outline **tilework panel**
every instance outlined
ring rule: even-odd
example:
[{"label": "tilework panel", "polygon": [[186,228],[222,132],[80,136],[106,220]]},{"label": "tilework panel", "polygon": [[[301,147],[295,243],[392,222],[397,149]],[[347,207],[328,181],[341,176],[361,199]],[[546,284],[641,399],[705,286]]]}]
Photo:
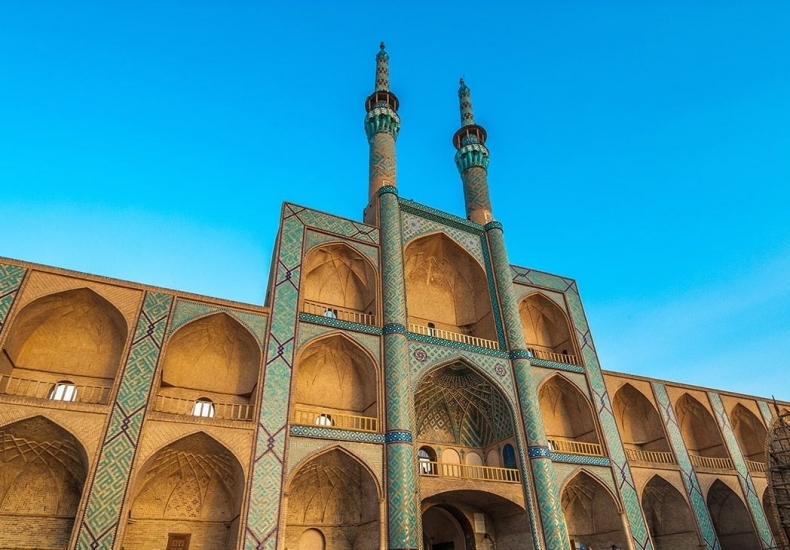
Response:
[{"label": "tilework panel", "polygon": [[689,454],[682,436],[681,431],[664,384],[653,382],[652,387],[663,420],[682,475],[682,479],[685,487],[706,548],[712,550],[722,550],[715,531],[696,473],[693,468]]},{"label": "tilework panel", "polygon": [[400,199],[400,208],[402,212],[415,214],[423,218],[437,222],[443,225],[460,229],[471,232],[480,231],[484,228],[481,225],[461,217],[421,204],[409,199]]},{"label": "tilework panel", "polygon": [[299,316],[300,320],[312,323],[329,326],[339,329],[361,332],[378,335],[382,333],[382,328],[350,322],[307,313],[300,313]]},{"label": "tilework panel", "polygon": [[758,400],[757,404],[763,418],[766,426],[770,427],[773,420],[774,414],[771,408],[768,403],[764,401]]},{"label": "tilework panel", "polygon": [[[301,349],[306,343],[314,338],[333,333],[340,333],[333,327],[320,325],[309,323],[300,323],[298,338],[298,348]],[[380,337],[368,334],[348,332],[344,331],[342,334],[358,343],[371,354],[378,365],[380,362]]]},{"label": "tilework panel", "polygon": [[143,304],[126,363],[120,375],[119,390],[111,411],[108,428],[103,441],[96,472],[90,486],[86,509],[80,523],[76,549],[81,550],[111,550],[116,536],[129,478],[137,449],[148,396],[151,388],[165,333],[173,297],[164,293],[146,292]]},{"label": "tilework panel", "polygon": [[274,279],[271,301],[271,320],[265,355],[265,370],[261,398],[260,416],[257,424],[250,492],[243,546],[245,550],[272,550],[276,548],[279,531],[278,524],[282,489],[288,406],[292,370],[295,348],[295,329],[297,321],[297,307],[301,268],[301,259],[305,221],[337,224],[337,229],[352,233],[356,231],[352,222],[313,212],[293,205],[284,204],[276,263],[272,266]]},{"label": "tilework panel", "polygon": [[293,436],[307,437],[323,439],[338,440],[368,443],[384,443],[384,434],[346,430],[332,429],[310,426],[292,425],[290,431]]},{"label": "tilework panel", "polygon": [[572,365],[568,364],[545,360],[536,358],[530,358],[530,363],[534,366],[544,367],[549,368],[555,370],[561,370],[569,372],[580,373],[585,373],[584,367],[576,365]]},{"label": "tilework panel", "polygon": [[4,264],[0,264],[0,336],[2,333],[6,319],[26,273],[26,269],[18,266]]},{"label": "tilework panel", "polygon": [[446,225],[437,221],[425,218],[415,214],[402,213],[403,242],[404,248],[413,240],[421,236],[432,233],[443,233],[474,257],[482,267],[486,265],[483,255],[483,246],[484,238],[481,230],[466,228],[460,229],[456,227]]},{"label": "tilework panel", "polygon": [[310,230],[305,233],[305,243],[304,247],[305,253],[309,253],[310,250],[316,246],[328,242],[334,242],[332,243],[342,242],[353,248],[370,260],[373,266],[378,268],[379,262],[379,257],[378,248],[371,245],[367,245],[354,241],[348,241],[338,238],[337,236]]},{"label": "tilework panel", "polygon": [[609,459],[604,457],[591,456],[571,454],[551,452],[549,457],[555,462],[560,462],[584,465],[606,466],[610,466],[611,464]]},{"label": "tilework panel", "polygon": [[227,307],[195,302],[183,299],[177,299],[173,314],[173,318],[168,329],[168,337],[187,323],[214,313],[222,312],[227,314],[236,320],[248,329],[261,345],[265,338],[267,316],[263,313],[257,314],[245,311]]},{"label": "tilework panel", "polygon": [[433,337],[426,335],[411,332],[407,334],[409,339],[430,344],[457,349],[476,354],[482,354],[507,359],[511,356],[506,352],[480,347],[460,342]]},{"label": "tilework panel", "polygon": [[379,230],[372,226],[306,208],[296,205],[286,203],[284,207],[286,211],[286,215],[295,217],[303,226],[313,227],[333,234],[362,242],[368,244],[378,244],[379,240]]},{"label": "tilework panel", "polygon": [[772,548],[776,546],[774,539],[754,483],[750,475],[724,406],[719,395],[713,392],[708,392],[708,397],[721,432],[733,463],[738,475],[739,481],[759,537],[762,542],[763,548]]}]

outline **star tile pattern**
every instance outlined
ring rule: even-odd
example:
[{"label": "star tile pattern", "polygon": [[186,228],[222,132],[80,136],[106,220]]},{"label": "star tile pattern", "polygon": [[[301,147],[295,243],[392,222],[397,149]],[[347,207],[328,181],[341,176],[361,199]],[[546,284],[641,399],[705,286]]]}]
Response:
[{"label": "star tile pattern", "polygon": [[0,335],[5,325],[5,321],[21,285],[27,270],[18,266],[4,264],[0,264]]}]

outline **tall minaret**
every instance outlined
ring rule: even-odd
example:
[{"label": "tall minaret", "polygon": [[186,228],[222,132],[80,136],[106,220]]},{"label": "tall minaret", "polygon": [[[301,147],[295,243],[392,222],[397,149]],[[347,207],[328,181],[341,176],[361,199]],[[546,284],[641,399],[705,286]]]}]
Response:
[{"label": "tall minaret", "polygon": [[[541,525],[542,541],[533,537],[533,546],[550,550],[568,550],[569,541],[547,440],[539,406],[538,398],[522,326],[501,224],[493,219],[487,180],[489,153],[485,146],[486,132],[482,127],[475,124],[469,89],[461,78],[459,93],[462,126],[455,134],[453,140],[457,150],[455,161],[463,181],[467,216],[471,221],[483,225],[491,253],[491,261],[503,316],[503,326],[507,338],[509,355],[516,386],[527,447],[526,454],[529,465],[524,471],[525,479],[530,477],[534,485],[538,516],[530,518],[535,526]],[[531,491],[525,490],[525,499],[533,498]]]},{"label": "tall minaret", "polygon": [[365,223],[378,226],[377,191],[384,186],[396,187],[396,164],[395,143],[400,127],[400,119],[397,113],[399,103],[397,98],[389,89],[389,57],[382,42],[376,58],[376,67],[375,90],[366,100],[365,128],[370,147],[369,162],[369,199],[363,215]]},{"label": "tall minaret", "polygon": [[467,218],[472,221],[484,225],[493,220],[487,181],[487,169],[489,161],[489,152],[485,145],[487,134],[484,128],[475,123],[470,91],[462,78],[458,92],[461,115],[461,128],[454,134],[453,141],[457,151],[455,157],[455,161],[463,181]]}]

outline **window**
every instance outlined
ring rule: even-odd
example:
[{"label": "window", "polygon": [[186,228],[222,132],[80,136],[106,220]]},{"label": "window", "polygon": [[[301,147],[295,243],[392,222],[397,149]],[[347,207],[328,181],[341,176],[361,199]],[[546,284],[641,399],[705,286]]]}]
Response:
[{"label": "window", "polygon": [[338,314],[336,309],[327,308],[324,313],[324,317],[335,319],[338,318]]},{"label": "window", "polygon": [[50,391],[48,397],[49,399],[57,401],[67,401],[71,402],[76,401],[77,395],[77,387],[70,381],[64,380],[58,382]]},{"label": "window", "polygon": [[315,423],[319,426],[331,427],[335,423],[333,423],[331,415],[325,414],[320,414],[316,419]]},{"label": "window", "polygon": [[174,534],[172,533],[168,535],[167,550],[188,550],[191,536],[190,534]]},{"label": "window", "polygon": [[509,443],[504,446],[502,453],[503,455],[503,463],[505,468],[509,468],[514,469],[517,467],[516,462],[515,452],[513,446]]},{"label": "window", "polygon": [[193,416],[209,418],[213,418],[215,414],[215,410],[213,402],[209,399],[204,397],[200,397],[195,403],[193,407],[192,414]]},{"label": "window", "polygon": [[436,466],[432,463],[436,461],[435,454],[430,447],[421,447],[418,452],[419,469],[421,474],[436,475]]},{"label": "window", "polygon": [[436,336],[436,331],[435,324],[431,322],[429,322],[427,326],[428,326],[428,335],[431,336]]}]

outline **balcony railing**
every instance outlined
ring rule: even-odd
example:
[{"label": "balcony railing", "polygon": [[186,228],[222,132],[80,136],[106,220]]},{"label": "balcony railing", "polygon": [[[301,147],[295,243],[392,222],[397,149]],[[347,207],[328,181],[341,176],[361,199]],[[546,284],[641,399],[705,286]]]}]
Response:
[{"label": "balcony railing", "polygon": [[468,335],[444,330],[410,323],[409,326],[409,331],[414,333],[457,342],[484,348],[495,350],[499,350],[499,344],[495,341]]},{"label": "balcony railing", "polygon": [[747,467],[749,471],[754,472],[758,472],[763,473],[767,472],[767,463],[760,461],[754,461],[746,459],[745,462]]},{"label": "balcony railing", "polygon": [[293,423],[301,425],[369,432],[378,432],[378,423],[377,418],[359,415],[324,411],[320,410],[301,407],[295,407]]},{"label": "balcony railing", "polygon": [[421,475],[426,476],[448,477],[453,478],[516,483],[520,482],[520,474],[518,469],[485,466],[477,465],[455,464],[421,460],[419,464]]},{"label": "balcony railing", "polygon": [[365,325],[376,326],[376,320],[375,315],[333,305],[304,300],[303,302],[302,311],[306,313]]},{"label": "balcony railing", "polygon": [[[74,384],[62,382],[44,381],[14,377],[7,375],[0,375],[0,394],[19,396],[31,398],[56,401],[98,404],[108,404],[112,386]],[[64,389],[68,387],[67,391],[57,391],[58,385]]]},{"label": "balcony railing", "polygon": [[548,441],[550,449],[555,452],[574,454],[596,456],[603,456],[602,448],[600,444],[596,443],[582,442],[568,439],[556,438],[549,438]]},{"label": "balcony railing", "polygon": [[690,454],[690,458],[693,465],[699,467],[717,469],[727,469],[731,470],[734,469],[732,461],[728,458],[706,457]]},{"label": "balcony railing", "polygon": [[572,365],[583,366],[582,363],[576,355],[564,353],[558,353],[546,351],[530,347],[526,348],[535,358]]},{"label": "balcony railing", "polygon": [[240,403],[222,403],[200,400],[200,405],[196,407],[197,400],[193,400],[162,395],[157,395],[154,407],[156,411],[177,415],[232,420],[239,420],[248,421],[252,419],[252,414],[253,410],[252,405]]},{"label": "balcony railing", "polygon": [[676,464],[675,458],[671,452],[651,451],[647,451],[643,450],[626,448],[625,450],[627,458],[631,461],[639,462],[665,464]]}]

